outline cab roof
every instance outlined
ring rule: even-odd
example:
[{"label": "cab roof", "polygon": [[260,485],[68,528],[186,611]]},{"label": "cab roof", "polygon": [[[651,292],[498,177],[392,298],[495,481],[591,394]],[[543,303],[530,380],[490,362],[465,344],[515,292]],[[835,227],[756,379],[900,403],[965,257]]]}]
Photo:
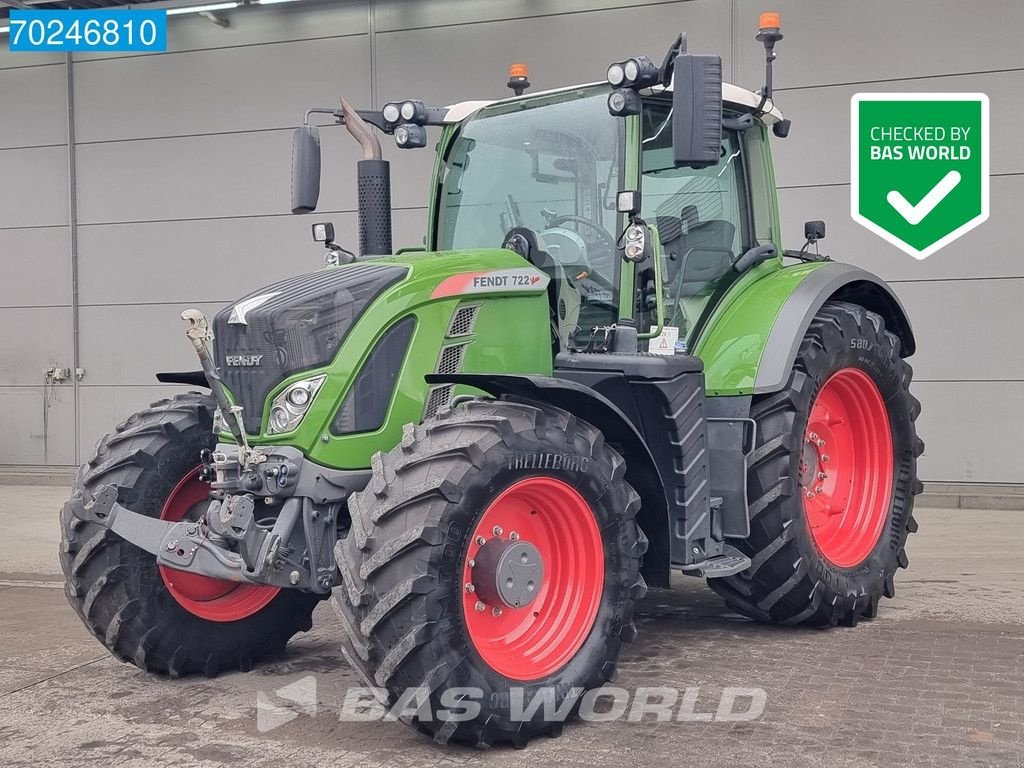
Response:
[{"label": "cab roof", "polygon": [[[597,86],[608,83],[602,82],[581,84],[527,94],[523,96],[497,100],[472,100],[455,103],[446,107],[444,123],[460,123],[484,107],[497,103],[529,98],[536,96],[573,90],[583,87]],[[760,94],[729,83],[723,83],[722,90],[724,103],[746,108],[756,108],[760,102]],[[783,120],[783,114],[770,100],[771,108],[760,118],[763,123],[770,125]],[[671,92],[672,84],[667,87],[659,85],[643,91],[648,94]]]}]

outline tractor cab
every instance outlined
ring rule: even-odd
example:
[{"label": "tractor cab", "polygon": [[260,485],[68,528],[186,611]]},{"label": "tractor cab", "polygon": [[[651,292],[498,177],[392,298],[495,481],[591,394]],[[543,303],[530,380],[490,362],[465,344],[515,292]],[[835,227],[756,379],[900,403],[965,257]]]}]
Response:
[{"label": "tractor cab", "polygon": [[[659,335],[662,326],[677,328],[681,349],[693,348],[703,320],[739,274],[733,267],[739,258],[755,246],[779,243],[767,132],[784,118],[774,107],[756,120],[740,120],[759,104],[756,93],[723,84],[724,124],[716,159],[698,168],[675,164],[673,145],[673,102],[671,86],[643,91],[638,113],[621,117],[608,112],[608,84],[593,84],[492,103],[469,102],[448,108],[453,120],[443,139],[428,245],[433,251],[509,246],[551,277],[553,339],[560,351],[594,348],[595,336],[624,320],[637,324],[640,340]],[[623,260],[626,233],[633,220],[645,223],[650,241],[640,261]],[[623,190],[636,191],[629,199],[640,201],[639,211],[618,205]]]}]

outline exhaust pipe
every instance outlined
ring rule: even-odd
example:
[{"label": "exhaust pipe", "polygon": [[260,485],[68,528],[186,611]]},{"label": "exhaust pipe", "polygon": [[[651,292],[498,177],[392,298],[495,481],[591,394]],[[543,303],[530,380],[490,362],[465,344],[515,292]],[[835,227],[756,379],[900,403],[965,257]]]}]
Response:
[{"label": "exhaust pipe", "polygon": [[341,98],[340,103],[346,129],[361,146],[364,158],[357,162],[357,179],[359,250],[360,256],[388,255],[392,254],[392,222],[390,188],[390,163],[383,159],[380,142],[357,112],[345,99]]}]

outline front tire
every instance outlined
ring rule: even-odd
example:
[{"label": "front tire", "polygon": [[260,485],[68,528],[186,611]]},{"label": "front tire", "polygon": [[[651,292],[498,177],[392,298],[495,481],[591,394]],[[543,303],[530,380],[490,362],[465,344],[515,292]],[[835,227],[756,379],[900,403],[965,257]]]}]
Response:
[{"label": "front tire", "polygon": [[736,576],[707,581],[736,612],[765,622],[819,626],[855,625],[860,618],[875,618],[880,598],[895,596],[895,571],[908,565],[905,546],[908,535],[918,529],[912,514],[914,497],[921,489],[915,462],[924,449],[914,427],[921,405],[909,391],[912,369],[899,355],[900,342],[877,314],[847,302],[827,302],[813,320],[800,347],[787,387],[781,392],[755,399],[750,412],[757,424],[757,442],[747,474],[752,535],[736,545],[751,558],[751,567]]},{"label": "front tire", "polygon": [[[352,531],[335,548],[343,582],[332,598],[345,628],[344,654],[369,685],[385,689],[387,706],[395,706],[410,689],[428,692],[424,705],[403,719],[440,742],[467,742],[483,747],[501,741],[521,746],[538,733],[556,733],[578,708],[580,693],[612,680],[622,645],[637,634],[631,619],[635,603],[647,590],[639,571],[647,542],[634,520],[641,499],[624,480],[625,462],[603,442],[600,431],[565,412],[545,405],[479,399],[444,410],[422,426],[408,425],[400,445],[373,458],[374,476],[367,488],[351,498]],[[474,717],[457,721],[447,716],[454,703],[444,692],[459,689],[480,706]],[[562,713],[546,720],[543,706],[529,717],[516,717],[516,694],[524,705],[551,695],[552,712]],[[494,552],[513,552],[517,561],[506,572],[497,570]]]},{"label": "front tire", "polygon": [[[280,652],[294,633],[312,628],[311,612],[322,597],[302,592],[223,581],[157,567],[156,558],[100,526],[82,521],[72,515],[69,501],[61,510],[62,539],[59,558],[66,580],[65,595],[88,629],[120,660],[132,662],[143,670],[180,676],[199,672],[211,677],[221,671],[248,670],[261,658]],[[90,496],[100,485],[111,484],[118,488],[118,502],[133,511],[174,521],[203,510],[210,488],[196,478],[200,450],[213,448],[212,417],[215,405],[211,396],[190,392],[158,403],[132,416],[99,442],[94,456],[78,470],[72,493]]]}]

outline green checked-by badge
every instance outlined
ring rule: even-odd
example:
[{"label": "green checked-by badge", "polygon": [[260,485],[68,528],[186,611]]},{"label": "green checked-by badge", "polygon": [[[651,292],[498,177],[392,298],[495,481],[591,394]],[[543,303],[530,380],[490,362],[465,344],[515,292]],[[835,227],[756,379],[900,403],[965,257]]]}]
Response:
[{"label": "green checked-by badge", "polygon": [[916,258],[923,259],[988,219],[989,210],[989,144],[988,127],[989,103],[986,94],[856,94],[851,103],[851,213],[854,220]]}]

